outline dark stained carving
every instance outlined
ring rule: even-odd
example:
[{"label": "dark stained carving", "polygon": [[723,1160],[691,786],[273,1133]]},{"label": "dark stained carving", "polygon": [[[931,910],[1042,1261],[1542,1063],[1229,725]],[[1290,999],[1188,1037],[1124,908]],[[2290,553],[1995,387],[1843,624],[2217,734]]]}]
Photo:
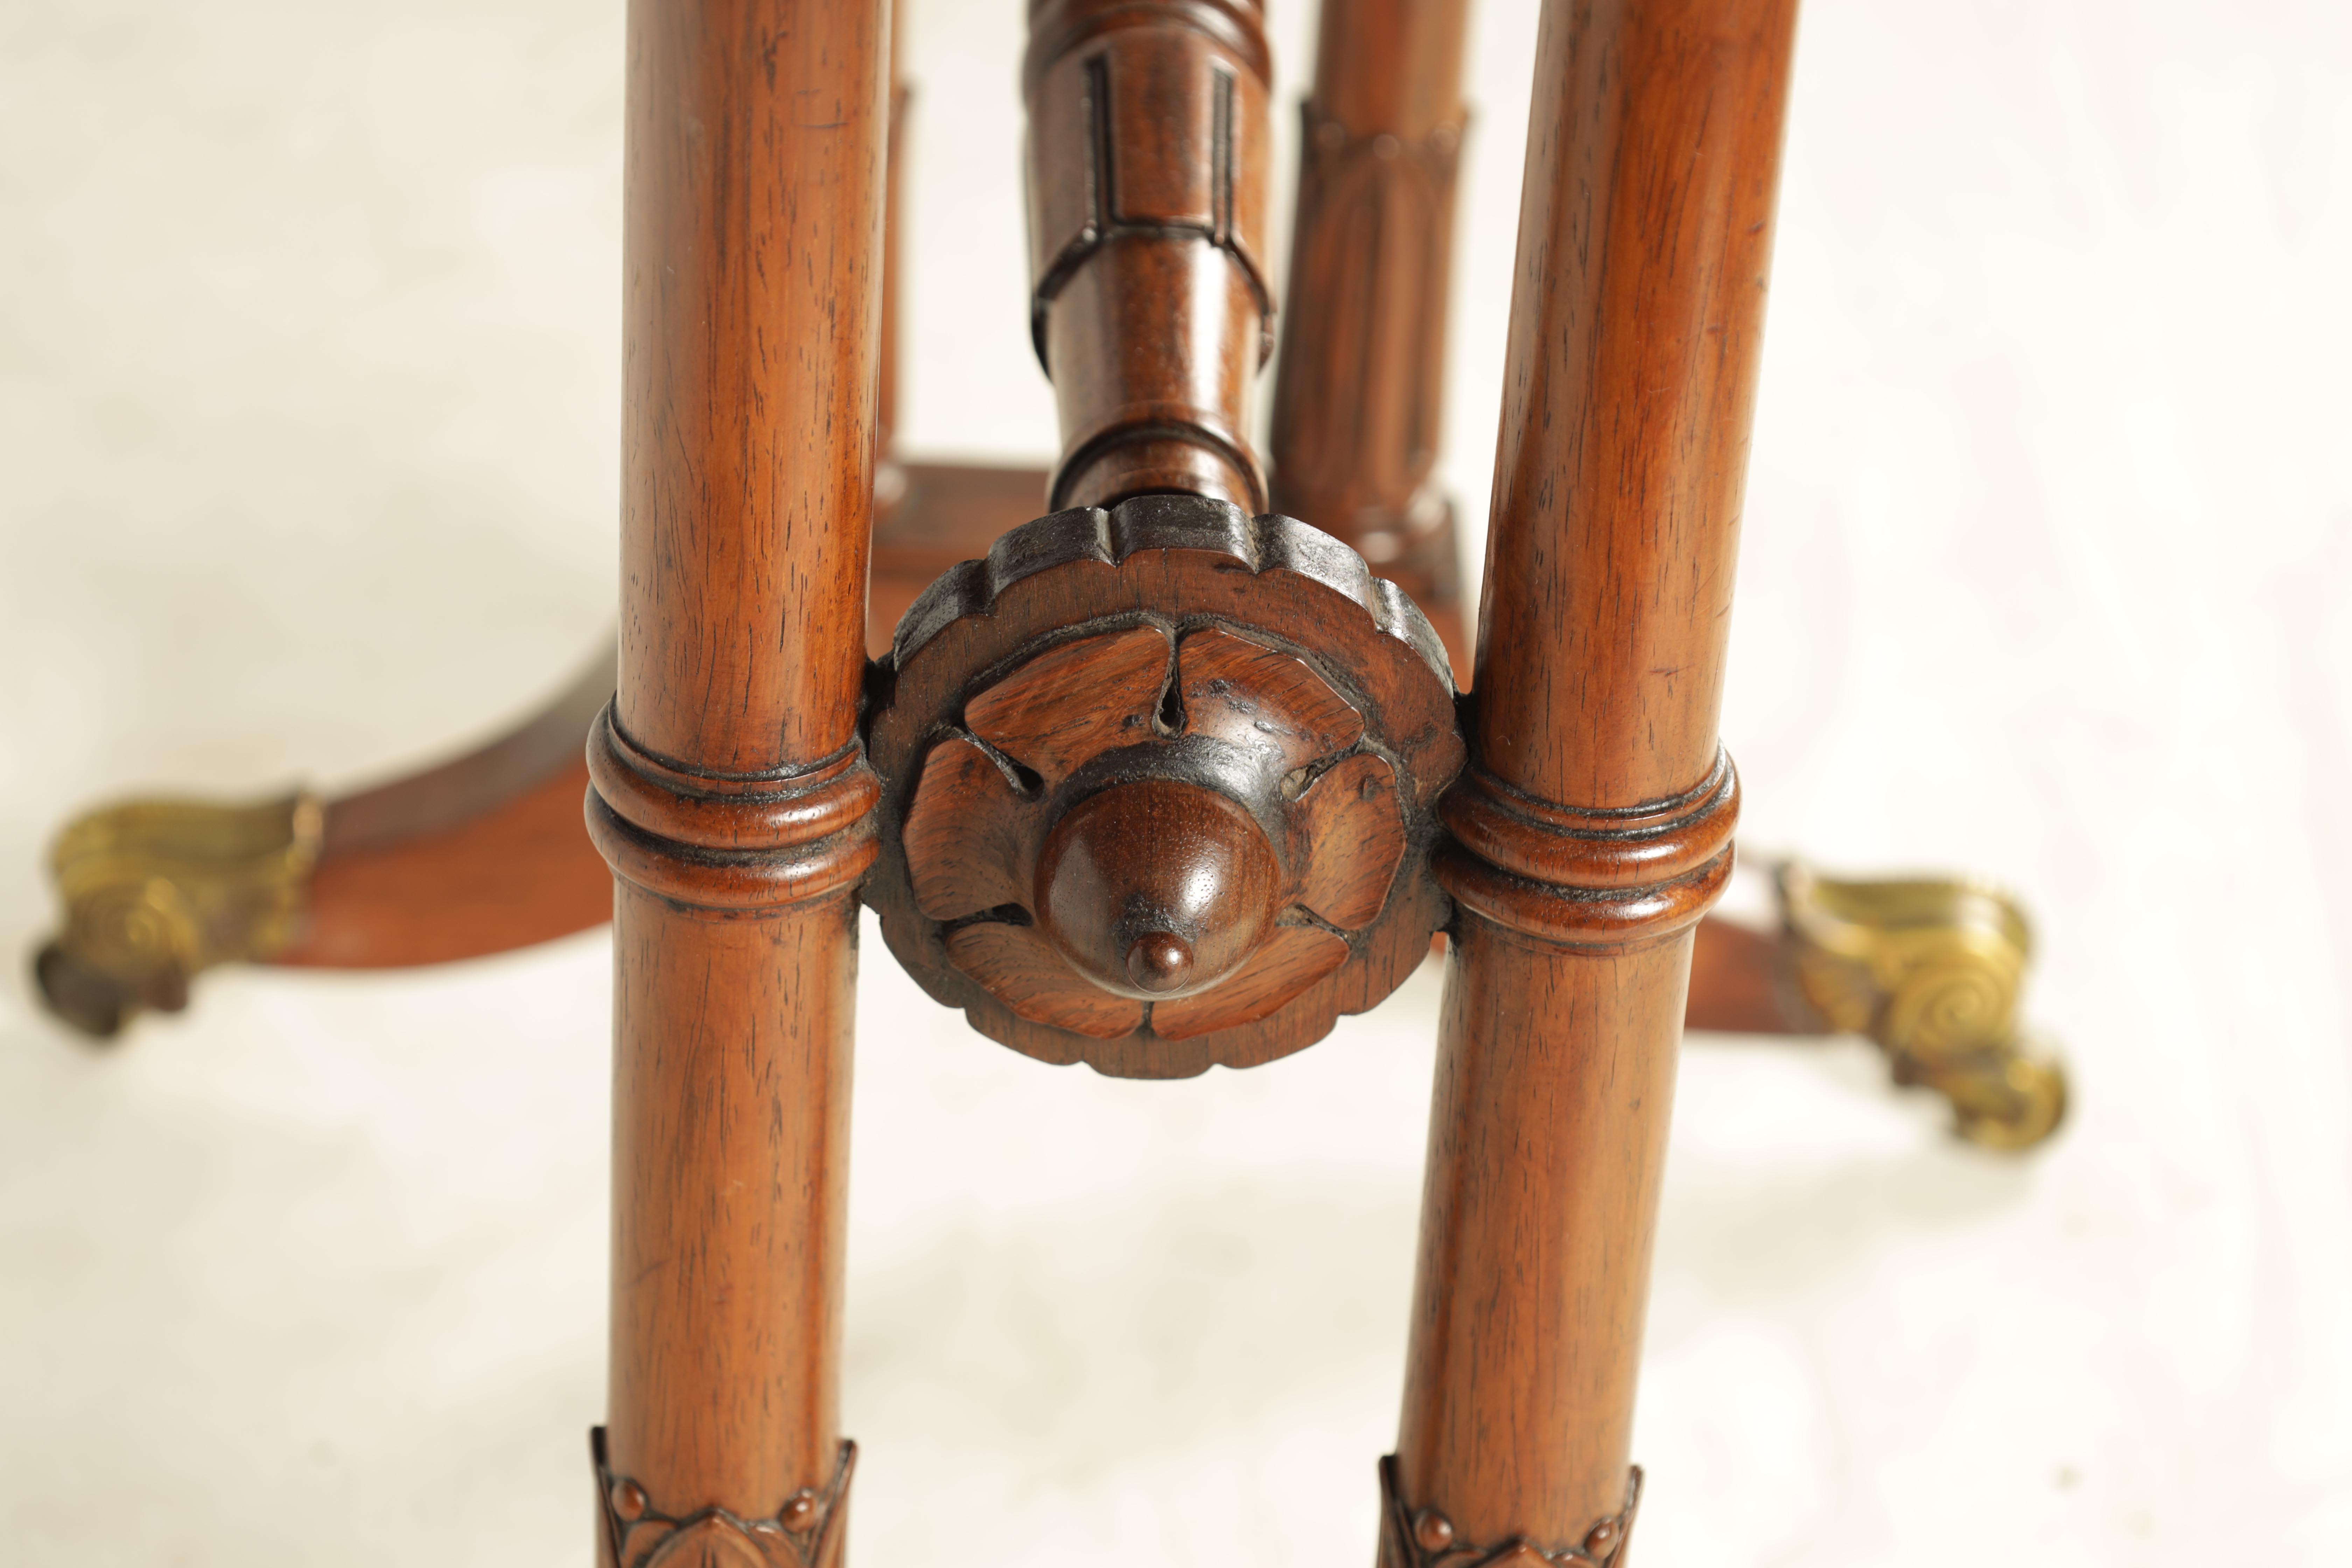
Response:
[{"label": "dark stained carving", "polygon": [[867,744],[884,782],[882,856],[866,888],[893,951],[936,997],[964,1008],[981,1030],[1029,1054],[1125,1076],[1171,1077],[1265,1061],[1318,1040],[1339,1015],[1373,1005],[1417,963],[1446,908],[1425,869],[1437,797],[1463,758],[1442,651],[1419,611],[1336,541],[1285,517],[1248,518],[1221,500],[1169,495],[1062,512],[1025,525],[933,585],[902,622],[891,658],[877,667]]},{"label": "dark stained carving", "polygon": [[1637,1510],[1643,1479],[1638,1466],[1630,1472],[1622,1508],[1593,1523],[1580,1541],[1567,1545],[1546,1545],[1517,1537],[1480,1545],[1459,1538],[1453,1521],[1435,1505],[1412,1506],[1399,1491],[1394,1457],[1381,1459],[1382,1521],[1378,1568],[1614,1568],[1623,1553]]},{"label": "dark stained carving", "polygon": [[592,1428],[591,1447],[599,1499],[599,1568],[834,1568],[840,1562],[845,1500],[857,1456],[855,1442],[842,1441],[834,1474],[822,1490],[803,1487],[783,1500],[771,1515],[749,1520],[720,1507],[703,1507],[679,1515],[666,1511],[635,1479],[613,1474],[607,1464],[604,1428]]},{"label": "dark stained carving", "polygon": [[1447,312],[1460,150],[1469,116],[1462,97],[1467,0],[1321,0],[1312,91],[1304,106],[1282,350],[1275,385],[1270,451],[1276,510],[1302,518],[1346,541],[1423,606],[1444,638],[1460,677],[1470,672],[1452,502],[1432,480],[1444,401]]},{"label": "dark stained carving", "polygon": [[1276,385],[1272,441],[1276,504],[1345,538],[1384,574],[1399,577],[1418,600],[1454,605],[1460,595],[1451,505],[1430,483],[1440,432],[1446,301],[1461,125],[1446,122],[1411,141],[1383,128],[1354,129],[1311,103],[1304,107],[1298,203],[1282,365]]},{"label": "dark stained carving", "polygon": [[1185,492],[1226,499],[1257,513],[1268,505],[1264,472],[1249,444],[1248,390],[1271,352],[1274,307],[1265,264],[1268,58],[1258,6],[1253,0],[1032,0],[1026,62],[1033,337],[1039,361],[1056,387],[1065,446],[1045,500],[1048,509],[1111,504],[1135,493]]}]

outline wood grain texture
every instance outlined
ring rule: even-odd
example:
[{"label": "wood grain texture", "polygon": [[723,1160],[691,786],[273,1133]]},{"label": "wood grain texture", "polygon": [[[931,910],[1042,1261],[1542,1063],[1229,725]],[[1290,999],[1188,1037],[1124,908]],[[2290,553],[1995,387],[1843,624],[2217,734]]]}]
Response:
[{"label": "wood grain texture", "polygon": [[1826,1035],[1833,1031],[1807,1001],[1795,983],[1785,933],[1756,930],[1711,915],[1694,931],[1693,955],[1685,1018],[1685,1029],[1759,1035]]},{"label": "wood grain texture", "polygon": [[1338,934],[1311,926],[1284,927],[1256,950],[1245,966],[1215,989],[1153,1006],[1153,1029],[1170,1040],[1187,1040],[1257,1022],[1309,986],[1338,970],[1349,957],[1349,942]]},{"label": "wood grain texture", "polygon": [[953,464],[898,463],[893,468],[902,489],[891,505],[877,508],[874,533],[866,639],[868,655],[877,658],[887,654],[898,621],[936,578],[962,562],[984,555],[998,537],[1038,515],[1045,503],[1051,475],[1044,469]]},{"label": "wood grain texture", "polygon": [[[327,802],[323,842],[296,940],[265,962],[299,967],[395,968],[450,962],[519,949],[604,925],[612,914],[611,872],[583,830],[579,805],[588,781],[582,748],[593,720],[614,697],[616,654],[609,650],[585,667],[578,679],[509,731],[454,759]],[[998,536],[1037,514],[1048,478],[1044,470],[919,463],[898,468],[898,500],[877,526],[866,647],[886,653],[898,618],[929,583],[960,562],[983,554]]]},{"label": "wood grain texture", "polygon": [[1131,1036],[1141,1026],[1147,1015],[1144,1002],[1094,987],[1071,985],[1068,967],[1045,934],[1032,927],[991,922],[956,927],[946,931],[943,942],[951,962],[1018,1018],[1052,1029],[1107,1041]]},{"label": "wood grain texture", "polygon": [[1511,586],[1482,600],[1478,633],[1478,753],[1485,770],[1537,797],[1594,806],[1634,805],[1680,794],[1712,768],[1759,352],[1792,7],[1789,0],[1551,0],[1543,15],[1492,510],[1486,580]]},{"label": "wood grain texture", "polygon": [[1605,956],[1571,956],[1473,918],[1456,928],[1444,1005],[1402,1419],[1396,1449],[1404,1497],[1415,1507],[1438,1507],[1473,1540],[1527,1538],[1551,1549],[1572,1544],[1622,1500],[1630,1460],[1631,1420],[1689,946],[1675,941]]},{"label": "wood grain texture", "polygon": [[1322,0],[1313,92],[1302,110],[1299,175],[1270,442],[1276,506],[1343,538],[1428,610],[1462,672],[1467,672],[1452,507],[1430,481],[1439,446],[1458,159],[1468,117],[1461,96],[1466,0]]},{"label": "wood grain texture", "polygon": [[[579,805],[588,777],[580,741],[613,694],[612,654],[589,664],[579,679],[509,733],[457,759],[328,803],[324,844],[297,942],[266,962],[303,967],[377,968],[423,965],[507,952],[605,924],[612,915],[611,871],[583,829]],[[911,464],[904,500],[877,525],[868,647],[887,653],[898,617],[943,571],[982,555],[1002,533],[1029,520],[1046,483],[1044,470]],[[1827,1026],[1782,981],[1780,941],[1710,917],[1697,928],[1686,1027],[1759,1034],[1820,1035]],[[1336,925],[1354,925],[1340,895],[1318,889],[1303,900]],[[1320,781],[1301,806],[1318,813],[1332,786]],[[1369,860],[1356,860],[1366,887],[1384,882]],[[953,857],[941,851],[916,857],[923,865],[944,867]]]},{"label": "wood grain texture", "polygon": [[[1246,519],[1232,505],[1202,497],[1145,497],[1109,511],[1080,509],[1034,521],[936,584],[901,623],[891,659],[876,671],[867,742],[885,783],[881,858],[866,888],[894,952],[932,995],[964,1010],[982,1032],[1049,1062],[1085,1061],[1109,1074],[1167,1077],[1265,1061],[1319,1039],[1340,1011],[1360,1011],[1387,994],[1423,955],[1444,901],[1419,868],[1436,831],[1433,807],[1463,756],[1442,651],[1420,614],[1339,543],[1287,518]],[[1087,921],[1050,919],[1044,853],[1064,816],[1155,783],[1223,797],[1227,824],[1176,811],[1143,811],[1108,839],[1098,919],[1118,940],[1091,959],[1073,931]],[[1215,871],[1203,889],[1238,889],[1259,877],[1244,840],[1262,831],[1284,879],[1272,908],[1283,957],[1231,970],[1167,878],[1178,860]],[[1197,987],[1171,946],[1159,988],[1127,970],[1131,997],[1164,996],[1114,1038],[1100,1032],[1116,1015],[1088,1005],[1082,1026],[1057,1025],[1033,966],[1059,952],[1075,985],[1115,994],[1138,942],[1179,938],[1218,986],[1181,999],[1181,1035],[1155,1028],[1156,1010]],[[1343,811],[1315,794],[1332,776],[1359,798]],[[1347,868],[1320,864],[1335,853],[1364,862]],[[989,923],[1020,934],[972,936]],[[943,826],[957,812],[984,819]],[[941,858],[918,872],[914,855]]]},{"label": "wood grain texture", "polygon": [[1263,512],[1268,501],[1262,468],[1249,444],[1249,389],[1272,348],[1273,301],[1265,262],[1268,58],[1256,0],[1032,0],[1025,77],[1033,335],[1038,357],[1056,389],[1064,443],[1046,508],[1112,504],[1137,493],[1198,493]]},{"label": "wood grain texture", "polygon": [[[623,581],[619,691],[590,745],[589,830],[616,875],[614,1298],[605,1464],[632,1489],[603,1490],[604,1559],[635,1551],[629,1509],[678,1520],[790,1521],[795,1497],[830,1495],[823,1540],[838,1544],[838,1367],[856,915],[854,885],[873,859],[875,785],[856,731],[874,466],[888,24],[884,0],[635,0],[629,11],[629,107],[625,191]],[[776,1541],[721,1521],[646,1544],[644,1561],[755,1561]]]},{"label": "wood grain texture", "polygon": [[1622,1507],[1651,1247],[1694,926],[1729,871],[1738,785],[1715,734],[1793,15],[1792,0],[1549,0],[1539,34],[1472,724],[1474,764],[1447,799],[1439,874],[1458,905],[1443,1020],[1394,1490],[1408,1516],[1440,1516],[1452,1537],[1567,1560]]},{"label": "wood grain texture", "polygon": [[1178,691],[1186,731],[1264,754],[1279,779],[1352,747],[1364,734],[1363,716],[1296,655],[1212,626],[1184,637],[1179,645]]},{"label": "wood grain texture", "polygon": [[796,1489],[827,1484],[839,1439],[838,1374],[855,966],[855,902],[843,896],[752,919],[716,920],[623,882],[616,901],[614,1290],[607,1423],[612,1470],[638,1483],[663,1511],[681,1515],[716,1505],[751,1520],[770,1513]]},{"label": "wood grain texture", "polygon": [[588,779],[582,749],[594,719],[611,699],[615,655],[609,647],[588,664],[571,685],[516,729],[456,759],[327,803],[320,858],[310,882],[303,921],[295,941],[269,961],[292,966],[354,968],[404,967],[496,953],[586,930],[611,918],[610,874],[581,828],[580,802]]},{"label": "wood grain texture", "polygon": [[1148,736],[1168,679],[1171,643],[1159,628],[1147,626],[1118,630],[1050,649],[972,697],[965,706],[965,723],[974,735],[1043,776],[1062,779],[1107,749]]},{"label": "wood grain texture", "polygon": [[[624,439],[620,726],[648,753],[721,772],[753,773],[829,754],[853,737],[861,665],[877,381],[887,28],[883,6],[856,0],[640,0],[632,7],[624,244]],[[793,619],[779,637],[776,612],[789,603]]]},{"label": "wood grain texture", "polygon": [[1392,767],[1376,753],[1357,752],[1314,777],[1298,797],[1299,815],[1312,850],[1298,900],[1324,921],[1343,930],[1354,930],[1374,920],[1393,882],[1406,847],[1406,832]]},{"label": "wood grain texture", "polygon": [[[1254,802],[1187,776],[1146,774],[1105,786],[1068,805],[1055,818],[1037,857],[1031,903],[1039,926],[1078,975],[1100,989],[1169,1005],[1211,988],[1228,989],[1253,960],[1297,889],[1297,880],[1258,819]],[[1291,994],[1268,993],[1264,1006],[1233,1015],[1234,1025],[1252,1021]]]},{"label": "wood grain texture", "polygon": [[1029,900],[1033,890],[1019,869],[1034,857],[1033,830],[1023,811],[1020,793],[996,757],[974,741],[951,736],[931,749],[900,829],[916,907],[927,917],[942,921]]}]

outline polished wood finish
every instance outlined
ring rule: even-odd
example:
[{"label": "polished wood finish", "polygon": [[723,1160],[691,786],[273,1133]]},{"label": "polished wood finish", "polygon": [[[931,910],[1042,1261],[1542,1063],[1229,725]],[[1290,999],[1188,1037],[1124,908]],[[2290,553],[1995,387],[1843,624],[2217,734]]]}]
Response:
[{"label": "polished wood finish", "polygon": [[[1680,1026],[1864,1029],[1959,1105],[1968,1136],[2011,1148],[2045,1137],[2064,1109],[2063,1079],[2021,1051],[2013,1003],[2031,942],[2013,904],[1958,883],[1835,884],[1784,865],[1780,940],[1702,920],[1730,874],[1739,784],[1716,737],[1794,0],[1547,0],[1540,39],[1474,700],[1458,703],[1437,633],[1398,584],[1452,607],[1451,511],[1430,487],[1440,406],[1465,9],[1459,0],[1328,0],[1306,140],[1275,473],[1276,516],[1244,432],[1274,312],[1262,266],[1268,63],[1255,0],[1032,0],[1028,92],[1034,343],[1058,390],[1066,448],[1054,474],[890,463],[896,326],[887,291],[906,101],[885,0],[635,0],[630,14],[622,628],[614,695],[607,661],[525,730],[449,765],[326,805],[307,795],[215,816],[215,865],[130,809],[88,856],[164,843],[289,964],[410,964],[522,944],[614,915],[616,982],[611,1415],[591,1447],[605,1568],[838,1568],[855,1458],[837,1410],[857,900],[870,901],[906,967],[986,1033],[1043,1059],[1151,1078],[1271,1061],[1389,994],[1444,929],[1450,940],[1400,1440],[1381,1468],[1382,1568],[1616,1568],[1641,1497],[1627,1443]],[[92,1019],[120,1023],[121,973],[53,946],[40,973]],[[88,873],[99,893],[174,892],[109,864]],[[204,946],[139,995],[175,1006]]]},{"label": "polished wood finish", "polygon": [[[1442,1514],[1451,1544],[1571,1552],[1626,1504],[1631,1420],[1657,1195],[1690,956],[1690,930],[1727,875],[1738,792],[1716,733],[1794,9],[1792,0],[1549,0],[1540,27],[1473,710],[1473,763],[1444,808],[1454,837],[1438,867],[1459,908],[1444,1015],[1395,1485],[1405,1510]],[[1391,1540],[1391,1568],[1433,1555]]]},{"label": "polished wood finish", "polygon": [[1265,264],[1269,62],[1257,0],[1032,0],[1024,79],[1027,103],[1033,338],[1039,360],[1056,388],[1065,445],[1045,510],[1113,504],[1133,495],[1167,492],[1207,495],[1259,513],[1268,507],[1263,470],[1249,444],[1249,391],[1272,346],[1273,305]]},{"label": "polished wood finish", "polygon": [[320,857],[310,884],[304,919],[294,942],[270,960],[285,965],[349,968],[404,967],[478,956],[532,944],[601,924],[611,916],[611,878],[581,828],[579,804],[588,779],[582,749],[590,725],[612,696],[614,653],[608,647],[543,710],[518,730],[445,764],[327,803]]},{"label": "polished wood finish", "polygon": [[[1615,1568],[1641,1497],[1627,1443],[1681,1023],[1866,1027],[1916,1070],[1960,1074],[1980,1142],[2041,1138],[2063,1110],[2063,1081],[2024,1076],[2012,1003],[2031,942],[2013,904],[1957,883],[1835,884],[1782,867],[1783,942],[1701,922],[1730,874],[1739,784],[1716,734],[1795,0],[1547,0],[1540,37],[1474,700],[1459,702],[1436,632],[1397,582],[1449,594],[1450,518],[1433,491],[1464,27],[1460,0],[1328,0],[1302,174],[1291,351],[1276,418],[1278,497],[1364,548],[1269,510],[1245,416],[1274,311],[1262,268],[1268,62],[1255,0],[1032,0],[1028,61],[1034,343],[1058,393],[1066,448],[1055,473],[888,465],[895,340],[885,294],[904,110],[886,0],[634,0],[629,21],[622,624],[614,695],[598,671],[523,731],[445,767],[332,804],[304,796],[219,816],[215,858],[286,943],[295,872],[316,863],[313,906],[278,963],[360,965],[458,957],[588,923],[592,864],[615,921],[614,1203],[609,1424],[591,1442],[605,1568],[837,1568],[856,1450],[839,1436],[841,1305],[858,899],[917,980],[988,1034],[1043,1059],[1151,1078],[1271,1061],[1389,994],[1445,930],[1450,941],[1400,1441],[1381,1468],[1382,1568]],[[58,949],[45,963],[104,1016],[106,973]],[[132,809],[111,826],[204,859]],[[585,782],[585,834],[553,815]],[[186,967],[156,972],[156,996],[184,995]],[[155,890],[102,866],[104,893]]]},{"label": "polished wood finish", "polygon": [[877,659],[887,655],[898,622],[929,584],[958,563],[984,556],[1000,537],[1039,515],[1051,477],[1043,469],[971,465],[909,463],[898,466],[905,489],[888,511],[877,515],[874,534],[871,589],[866,635],[868,653]]},{"label": "polished wood finish", "polygon": [[623,577],[619,693],[592,737],[589,828],[616,875],[614,1289],[608,1426],[599,1474],[606,1561],[804,1562],[798,1541],[839,1552],[838,1364],[856,882],[872,860],[874,784],[857,738],[877,396],[889,23],[882,0],[634,0],[629,17],[629,112],[625,194]]},{"label": "polished wood finish", "polygon": [[1779,931],[1760,931],[1710,914],[1695,931],[1685,1016],[1685,1029],[1768,1036],[1830,1034],[1828,1026],[1793,984],[1787,935]]},{"label": "polished wood finish", "polygon": [[[579,679],[514,731],[448,762],[325,803],[323,839],[296,940],[265,962],[293,966],[365,969],[423,965],[503,952],[594,928],[613,915],[610,871],[583,832],[578,805],[589,778],[582,750],[592,721],[614,695],[615,655],[608,650],[584,668]],[[930,582],[960,562],[983,555],[996,538],[1034,516],[1047,479],[1045,470],[913,462],[897,466],[898,502],[875,528],[866,647],[886,654],[898,620]]]},{"label": "polished wood finish", "polygon": [[1270,443],[1275,507],[1339,536],[1420,602],[1444,637],[1461,675],[1468,671],[1452,506],[1430,480],[1439,447],[1457,164],[1467,117],[1461,91],[1467,0],[1322,0],[1312,94],[1302,107],[1299,175]]},{"label": "polished wood finish", "polygon": [[1320,1039],[1339,1016],[1376,1005],[1422,961],[1445,905],[1425,868],[1438,796],[1463,761],[1443,650],[1420,612],[1337,542],[1286,517],[1255,518],[1207,496],[1152,496],[1036,519],[939,581],[908,615],[874,682],[868,746],[884,783],[882,857],[866,889],[894,952],[924,986],[992,1037],[1048,1062],[1085,1062],[1115,1076],[1172,1077],[1266,1061]]},{"label": "polished wood finish", "polygon": [[[593,659],[578,679],[512,733],[443,764],[326,804],[324,841],[296,943],[266,962],[307,967],[401,968],[502,952],[603,925],[612,917],[611,872],[582,828],[578,805],[588,776],[581,748],[590,723],[612,696],[614,657]],[[919,463],[903,465],[901,501],[876,523],[867,648],[887,655],[898,621],[924,588],[956,564],[984,556],[996,539],[1031,518],[1046,482],[1045,470]],[[1686,1027],[1767,1035],[1822,1035],[1828,1027],[1789,981],[1785,938],[1708,917],[1697,929]]]},{"label": "polished wood finish", "polygon": [[890,90],[885,174],[885,205],[880,258],[881,270],[876,402],[873,432],[876,458],[875,497],[877,517],[887,512],[903,496],[904,475],[895,465],[900,326],[899,290],[903,285],[904,205],[908,120],[913,93],[903,70],[904,6],[900,0],[890,0]]}]

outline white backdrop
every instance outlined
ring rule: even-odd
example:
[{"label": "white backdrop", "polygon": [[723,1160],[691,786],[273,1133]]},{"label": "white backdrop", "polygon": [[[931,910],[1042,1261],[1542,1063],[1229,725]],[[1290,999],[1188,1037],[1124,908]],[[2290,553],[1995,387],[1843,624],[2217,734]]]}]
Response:
[{"label": "white backdrop", "polygon": [[[2019,1161],[1955,1145],[1934,1102],[1887,1091],[1868,1049],[1696,1040],[1681,1078],[1636,1450],[1651,1473],[1637,1561],[1676,1565],[2341,1563],[2352,1535],[2352,618],[2337,607],[2351,563],[2352,16],[2333,0],[1811,0],[1801,31],[1726,730],[1750,790],[1744,841],[1852,868],[1973,868],[2021,890],[2043,937],[2032,1008],[2074,1064],[2077,1115],[2053,1147]],[[0,951],[25,953],[50,914],[38,861],[52,825],[90,797],[142,786],[344,785],[490,731],[560,682],[601,638],[614,590],[620,26],[614,3],[24,0],[0,9]],[[602,1408],[608,958],[593,934],[516,956],[397,977],[219,973],[189,1013],[94,1054],[46,1021],[11,957],[0,1005],[0,1559],[107,1565],[582,1563],[590,1547],[583,1431]],[[865,1446],[853,1516],[860,1563],[1369,1563],[1377,1458],[1392,1436],[1434,1008],[1433,976],[1300,1058],[1174,1086],[1118,1084],[1015,1058],[929,1006],[868,939],[853,1190],[847,1427]],[[1024,345],[1013,0],[916,0],[907,440],[919,451],[1041,457],[1054,446],[1051,401]],[[1480,0],[1445,468],[1478,534],[1491,455],[1533,22],[1528,0]],[[1278,3],[1286,150],[1312,27],[1305,0]]]}]

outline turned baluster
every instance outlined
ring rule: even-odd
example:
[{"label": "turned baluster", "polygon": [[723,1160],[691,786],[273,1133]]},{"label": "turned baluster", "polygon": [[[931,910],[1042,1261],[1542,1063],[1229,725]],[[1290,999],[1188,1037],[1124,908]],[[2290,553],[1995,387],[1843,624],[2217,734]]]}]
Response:
[{"label": "turned baluster", "polygon": [[1467,0],[1323,0],[1312,93],[1303,106],[1298,186],[1270,438],[1275,505],[1345,540],[1428,609],[1461,670],[1467,670],[1451,505],[1432,482],[1441,428],[1456,174],[1466,115],[1461,89]]},{"label": "turned baluster", "polygon": [[810,1563],[837,1557],[851,1451],[838,1435],[838,1365],[856,884],[875,853],[869,810],[877,793],[856,732],[874,447],[888,37],[883,0],[637,0],[631,5],[625,210],[623,589],[619,694],[590,741],[589,828],[615,873],[614,1229],[608,1426],[599,1435],[600,1548],[608,1568],[663,1561],[765,1560],[757,1542],[782,1531]]},{"label": "turned baluster", "polygon": [[1653,1233],[1694,925],[1727,877],[1738,794],[1717,730],[1794,5],[1791,0],[1549,0],[1541,18],[1478,649],[1471,766],[1441,809],[1454,837],[1437,862],[1458,912],[1443,1016],[1406,1386],[1382,1553],[1390,1568],[1519,1540],[1560,1560],[1613,1561],[1630,1518],[1629,1441]]}]

